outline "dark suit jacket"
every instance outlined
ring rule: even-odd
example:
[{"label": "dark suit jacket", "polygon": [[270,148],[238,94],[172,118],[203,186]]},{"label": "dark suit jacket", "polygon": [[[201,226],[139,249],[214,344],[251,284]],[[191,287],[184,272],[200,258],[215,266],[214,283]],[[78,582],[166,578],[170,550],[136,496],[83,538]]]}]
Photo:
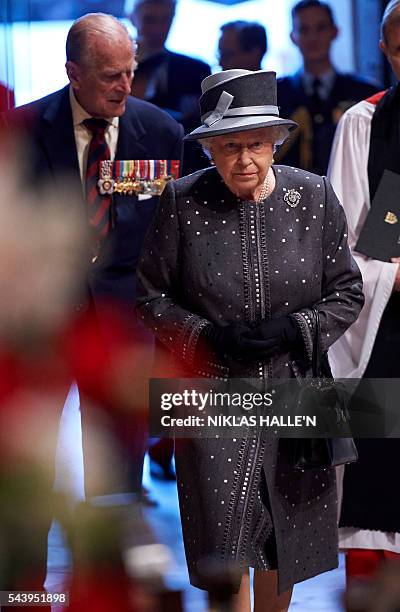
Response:
[{"label": "dark suit jacket", "polygon": [[[141,62],[135,72],[135,79],[143,75],[148,79],[148,86],[144,98],[167,112],[182,124],[186,134],[200,125],[200,113],[198,100],[201,94],[201,81],[211,74],[210,67],[202,61],[185,55],[166,50]],[[184,153],[184,161],[183,174],[188,174],[209,166],[208,158],[204,155],[201,145],[195,141],[185,142]]]},{"label": "dark suit jacket", "polygon": [[370,96],[377,92],[378,88],[374,85],[357,77],[347,74],[337,74],[331,91],[327,100],[323,101],[321,108],[317,110],[313,107],[312,98],[305,93],[300,72],[296,74],[279,79],[277,86],[280,115],[285,118],[291,118],[298,122],[300,127],[287,140],[274,158],[281,163],[305,169],[318,174],[326,174],[329,161],[330,152],[336,126],[342,114],[351,106],[357,102]]},{"label": "dark suit jacket", "polygon": [[[68,87],[44,98],[12,111],[4,117],[11,130],[20,129],[24,137],[26,170],[31,183],[39,185],[48,181],[55,182],[62,199],[70,197],[65,188],[65,178],[69,177],[78,193],[82,192],[69,97]],[[134,196],[114,194],[115,226],[107,237],[98,259],[91,267],[88,277],[88,289],[95,302],[98,298],[111,297],[121,300],[129,306],[134,304],[136,293],[135,271],[143,239],[157,202],[158,198],[141,200]],[[149,103],[129,97],[124,115],[120,117],[119,134],[115,159],[120,160],[147,159],[181,159],[183,130],[178,123],[165,113]],[[86,205],[83,199],[78,198],[78,204],[86,218]]]},{"label": "dark suit jacket", "polygon": [[201,94],[201,81],[211,74],[210,66],[200,60],[166,50],[140,62],[135,72],[135,76],[139,77],[143,75],[149,79],[148,91],[146,92],[145,99],[170,113],[175,118],[184,123],[191,119],[196,123],[185,126],[187,130],[199,126],[199,111],[198,100]]}]

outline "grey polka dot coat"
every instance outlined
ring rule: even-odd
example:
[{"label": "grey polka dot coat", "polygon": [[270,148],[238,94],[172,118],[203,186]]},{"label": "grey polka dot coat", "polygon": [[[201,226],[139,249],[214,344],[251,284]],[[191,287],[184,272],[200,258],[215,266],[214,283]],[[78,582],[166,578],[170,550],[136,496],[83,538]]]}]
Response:
[{"label": "grey polka dot coat", "polygon": [[[309,374],[313,332],[308,315],[310,306],[316,308],[320,315],[323,350],[327,349],[356,319],[363,303],[361,276],[348,248],[344,212],[327,179],[289,167],[275,166],[276,185],[272,194],[261,203],[240,200],[229,191],[215,168],[204,170],[168,184],[161,198],[155,218],[147,236],[138,269],[139,294],[138,315],[153,332],[162,350],[171,351],[180,376],[241,377],[301,377]],[[202,560],[212,557],[223,563],[231,562],[266,570],[272,566],[268,546],[272,521],[280,593],[298,582],[337,566],[336,492],[334,470],[294,471],[290,461],[290,442],[276,439],[265,440],[260,438],[191,440],[175,447],[179,498],[187,563],[192,584],[207,590],[209,583],[198,571]],[[210,356],[206,363],[196,363],[196,347],[200,333],[209,323],[222,325],[237,321],[256,321],[293,313],[302,331],[307,359],[301,359],[289,353],[272,358],[264,363],[254,362],[245,365],[229,357]],[[260,500],[260,482],[264,474],[269,498],[268,507]]]}]

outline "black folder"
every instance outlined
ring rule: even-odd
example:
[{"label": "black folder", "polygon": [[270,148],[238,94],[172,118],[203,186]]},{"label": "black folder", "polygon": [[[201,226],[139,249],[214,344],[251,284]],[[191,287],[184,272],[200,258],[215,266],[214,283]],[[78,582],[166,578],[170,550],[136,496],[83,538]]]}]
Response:
[{"label": "black folder", "polygon": [[392,257],[400,257],[400,174],[398,174],[386,169],[383,174],[369,211],[355,247],[355,250],[372,258],[383,261],[390,261]]}]

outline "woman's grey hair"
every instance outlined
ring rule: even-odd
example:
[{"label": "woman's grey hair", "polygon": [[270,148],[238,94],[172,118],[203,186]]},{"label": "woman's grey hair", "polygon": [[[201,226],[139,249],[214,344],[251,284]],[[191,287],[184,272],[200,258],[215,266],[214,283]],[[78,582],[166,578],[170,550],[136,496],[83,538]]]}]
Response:
[{"label": "woman's grey hair", "polygon": [[93,41],[94,37],[99,36],[114,42],[117,35],[126,36],[132,43],[133,54],[137,48],[136,42],[133,41],[125,25],[115,17],[111,15],[103,13],[89,13],[77,19],[72,25],[68,33],[66,43],[66,55],[67,61],[78,63],[84,62],[89,64],[93,64],[92,49]]},{"label": "woman's grey hair", "polygon": [[[274,146],[273,150],[276,151],[279,145],[283,143],[289,135],[289,129],[285,126],[273,126],[264,128],[269,130],[272,135],[272,139]],[[219,136],[213,136],[215,137],[203,138],[199,139],[199,141],[202,146],[204,152],[209,159],[212,159],[212,146],[215,139],[219,138]]]},{"label": "woman's grey hair", "polygon": [[380,33],[382,42],[387,43],[387,28],[390,26],[400,24],[400,0],[391,0],[386,7],[382,17]]}]

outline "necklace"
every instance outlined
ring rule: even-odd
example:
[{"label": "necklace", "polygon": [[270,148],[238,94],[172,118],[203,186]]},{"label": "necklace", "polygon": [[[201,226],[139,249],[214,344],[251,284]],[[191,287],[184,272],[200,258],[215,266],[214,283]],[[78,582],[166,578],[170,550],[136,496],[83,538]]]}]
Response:
[{"label": "necklace", "polygon": [[257,199],[257,203],[259,203],[266,199],[269,193],[270,185],[270,178],[268,172],[265,178],[259,197]]}]

